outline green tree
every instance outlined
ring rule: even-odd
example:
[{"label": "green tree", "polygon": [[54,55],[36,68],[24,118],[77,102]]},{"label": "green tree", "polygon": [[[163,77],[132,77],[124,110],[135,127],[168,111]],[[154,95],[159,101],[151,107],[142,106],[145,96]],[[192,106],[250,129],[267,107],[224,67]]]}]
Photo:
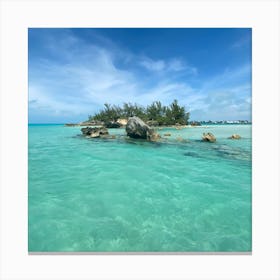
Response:
[{"label": "green tree", "polygon": [[136,116],[144,120],[147,118],[145,108],[139,105],[135,104],[128,103],[124,103],[123,105],[122,114],[123,117],[128,118],[134,116]]},{"label": "green tree", "polygon": [[155,101],[157,102],[153,102],[150,106],[147,106],[147,111],[146,109],[148,119],[151,120],[157,120],[161,115],[162,117],[162,106],[160,101]]},{"label": "green tree", "polygon": [[122,109],[120,106],[112,105],[105,103],[104,105],[104,109],[100,110],[97,114],[93,115],[89,115],[89,120],[96,120],[104,122],[106,124],[114,123],[120,118],[128,118],[134,116],[138,117],[145,121],[151,120],[155,121],[160,125],[172,125],[179,124],[183,125],[188,123],[190,113],[186,111],[184,106],[180,106],[176,99],[168,106],[163,106],[160,101],[156,101],[149,105],[145,108],[142,106],[135,104],[128,103],[124,103]]},{"label": "green tree", "polygon": [[185,107],[181,106],[179,106],[178,101],[176,99],[171,103],[170,107],[169,118],[170,118],[172,123],[175,124],[182,124],[182,125],[186,124],[185,118],[186,116]]},{"label": "green tree", "polygon": [[106,115],[107,119],[107,121],[111,122],[115,122],[120,118],[122,114],[122,110],[119,106],[113,105],[113,106],[107,103],[104,104],[105,108],[104,113]]}]

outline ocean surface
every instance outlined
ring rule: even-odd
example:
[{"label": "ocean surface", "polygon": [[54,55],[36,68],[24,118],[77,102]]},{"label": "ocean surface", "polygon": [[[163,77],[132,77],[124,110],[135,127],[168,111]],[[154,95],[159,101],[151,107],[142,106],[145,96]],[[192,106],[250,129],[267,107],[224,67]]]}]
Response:
[{"label": "ocean surface", "polygon": [[[215,125],[180,129],[167,128],[157,131],[162,135],[171,132],[171,137],[165,137],[165,143],[150,143],[143,141],[126,141],[124,129],[109,129],[110,134],[116,135],[117,139],[106,140],[102,139],[87,139],[81,136],[80,127],[66,127],[62,125],[29,125],[28,130],[29,139],[28,158],[28,244],[30,252],[250,252],[252,247],[251,207],[252,181],[251,125]],[[218,138],[216,143],[201,142],[202,132],[211,132]],[[237,141],[226,138],[235,133],[240,134],[242,138]],[[176,137],[182,137],[185,141],[177,141]]]}]

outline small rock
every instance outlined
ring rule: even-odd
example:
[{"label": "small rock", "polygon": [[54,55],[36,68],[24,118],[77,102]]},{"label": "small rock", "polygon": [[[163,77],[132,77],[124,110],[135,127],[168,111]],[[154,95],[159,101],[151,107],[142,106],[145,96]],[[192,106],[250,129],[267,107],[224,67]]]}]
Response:
[{"label": "small rock", "polygon": [[241,136],[237,134],[234,134],[230,136],[229,139],[240,139],[241,137]]},{"label": "small rock", "polygon": [[100,136],[99,132],[92,132],[90,135],[91,138],[96,138],[100,137]]},{"label": "small rock", "polygon": [[202,139],[203,141],[212,142],[216,142],[216,138],[212,133],[208,132],[209,133],[203,133]]},{"label": "small rock", "polygon": [[157,133],[152,133],[149,137],[148,135],[148,140],[153,141],[157,141],[162,137]]},{"label": "small rock", "polygon": [[171,133],[165,133],[164,136],[171,136]]}]

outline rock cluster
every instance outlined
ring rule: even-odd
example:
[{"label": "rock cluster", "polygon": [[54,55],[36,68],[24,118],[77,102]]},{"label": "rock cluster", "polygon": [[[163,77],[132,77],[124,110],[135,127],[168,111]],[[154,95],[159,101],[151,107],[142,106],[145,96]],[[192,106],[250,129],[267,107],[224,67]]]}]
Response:
[{"label": "rock cluster", "polygon": [[209,133],[203,133],[202,139],[203,141],[212,142],[216,142],[216,138],[212,133],[208,132]]},{"label": "rock cluster", "polygon": [[109,135],[107,128],[103,127],[84,127],[86,128],[82,128],[81,130],[83,134],[83,135],[88,136],[92,138],[105,137]]}]

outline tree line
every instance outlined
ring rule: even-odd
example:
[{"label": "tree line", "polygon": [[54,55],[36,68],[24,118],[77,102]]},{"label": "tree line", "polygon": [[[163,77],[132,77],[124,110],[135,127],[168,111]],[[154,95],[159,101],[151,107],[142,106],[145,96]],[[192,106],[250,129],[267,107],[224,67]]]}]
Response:
[{"label": "tree line", "polygon": [[156,101],[149,105],[145,107],[137,104],[128,103],[124,103],[122,107],[117,105],[113,105],[106,103],[104,104],[104,108],[94,115],[89,115],[88,121],[99,121],[103,122],[109,126],[109,124],[116,123],[118,119],[123,118],[128,118],[134,116],[140,117],[143,121],[152,123],[152,124],[161,126],[162,125],[184,125],[188,124],[190,113],[186,111],[185,107],[179,105],[176,99],[168,106],[164,106],[160,101]]}]

